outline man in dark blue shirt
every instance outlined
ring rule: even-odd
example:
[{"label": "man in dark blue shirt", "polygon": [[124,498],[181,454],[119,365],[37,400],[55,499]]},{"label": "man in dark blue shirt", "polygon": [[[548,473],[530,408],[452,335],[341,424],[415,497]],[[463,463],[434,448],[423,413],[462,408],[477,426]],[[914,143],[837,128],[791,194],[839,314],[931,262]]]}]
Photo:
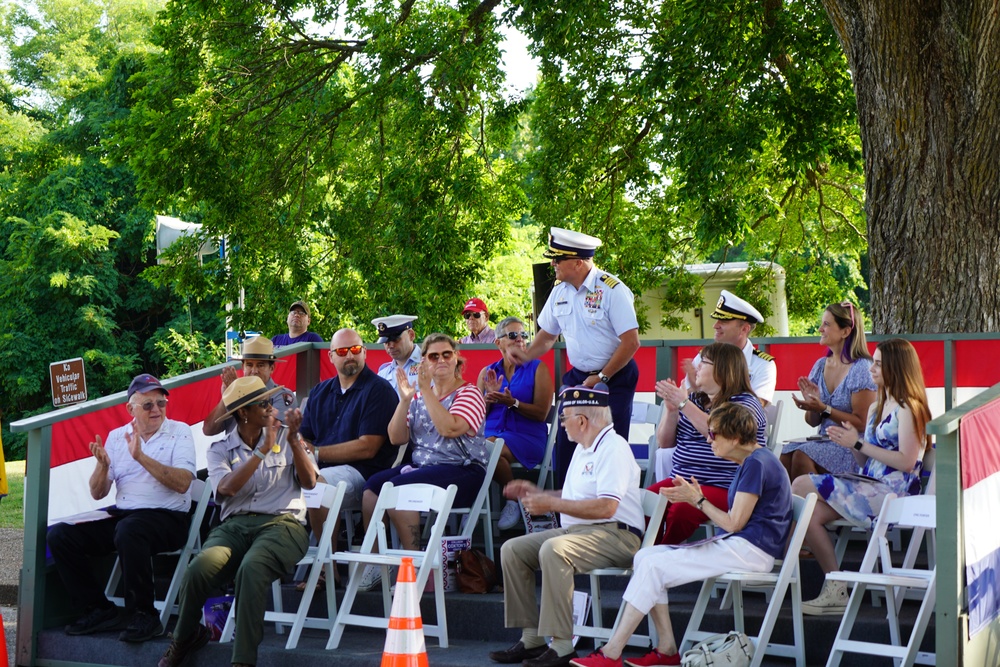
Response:
[{"label": "man in dark blue shirt", "polygon": [[[376,472],[389,468],[395,463],[399,450],[390,443],[387,436],[387,427],[398,403],[398,397],[391,385],[365,365],[366,349],[359,334],[351,329],[340,329],[333,335],[328,356],[336,369],[338,376],[318,384],[309,394],[299,434],[312,449],[320,467],[320,481],[335,485],[342,480],[348,482],[343,509],[360,509],[363,488],[367,479]],[[327,512],[322,509],[309,510],[309,518],[314,534],[320,535]],[[332,535],[339,534],[336,525]]]}]

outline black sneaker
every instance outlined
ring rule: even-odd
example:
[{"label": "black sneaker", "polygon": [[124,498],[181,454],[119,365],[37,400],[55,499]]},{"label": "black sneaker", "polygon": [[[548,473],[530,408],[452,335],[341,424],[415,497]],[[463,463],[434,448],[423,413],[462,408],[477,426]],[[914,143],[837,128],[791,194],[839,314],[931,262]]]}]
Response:
[{"label": "black sneaker", "polygon": [[189,656],[206,645],[211,638],[211,631],[203,625],[199,624],[192,635],[188,640],[180,642],[176,639],[172,640],[165,653],[158,662],[158,667],[178,667],[184,663]]},{"label": "black sneaker", "polygon": [[136,611],[128,626],[119,636],[120,641],[139,643],[164,635],[164,629],[157,615],[146,612]]},{"label": "black sneaker", "polygon": [[122,622],[121,612],[116,606],[104,608],[95,608],[73,623],[65,627],[66,634],[73,636],[85,635],[108,630],[120,629]]}]

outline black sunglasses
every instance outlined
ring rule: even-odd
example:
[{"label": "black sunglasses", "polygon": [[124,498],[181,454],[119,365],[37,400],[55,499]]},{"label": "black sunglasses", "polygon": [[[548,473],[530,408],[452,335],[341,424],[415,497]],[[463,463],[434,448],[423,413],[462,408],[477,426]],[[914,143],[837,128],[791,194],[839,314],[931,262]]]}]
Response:
[{"label": "black sunglasses", "polygon": [[505,337],[508,339],[513,341],[519,338],[526,340],[530,337],[530,333],[522,331],[520,332],[508,332],[501,335],[501,338]]},{"label": "black sunglasses", "polygon": [[478,312],[465,312],[463,315],[466,320],[472,318],[476,319],[480,319],[482,313]]}]

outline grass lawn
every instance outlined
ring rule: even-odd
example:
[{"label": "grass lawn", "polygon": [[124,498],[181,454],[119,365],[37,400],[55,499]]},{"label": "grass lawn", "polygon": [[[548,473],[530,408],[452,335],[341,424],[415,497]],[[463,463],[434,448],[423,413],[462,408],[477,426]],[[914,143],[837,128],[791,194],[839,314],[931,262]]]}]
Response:
[{"label": "grass lawn", "polygon": [[0,528],[23,528],[23,505],[25,461],[6,462],[6,472],[8,483],[8,495],[0,500]]}]

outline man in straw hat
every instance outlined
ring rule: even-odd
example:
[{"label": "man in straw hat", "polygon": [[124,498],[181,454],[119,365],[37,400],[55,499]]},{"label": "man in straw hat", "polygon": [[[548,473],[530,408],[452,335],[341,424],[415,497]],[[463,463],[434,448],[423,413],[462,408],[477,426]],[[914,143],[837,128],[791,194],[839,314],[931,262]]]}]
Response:
[{"label": "man in straw hat", "polygon": [[[632,405],[639,374],[633,356],[640,346],[633,294],[618,278],[597,268],[593,261],[595,249],[603,243],[599,238],[553,226],[550,230],[549,247],[544,255],[551,260],[558,281],[538,317],[539,330],[531,346],[525,351],[513,350],[511,356],[523,363],[541,356],[551,349],[560,334],[564,337],[569,360],[573,368],[563,375],[562,384],[569,386],[584,385],[590,387],[601,381],[609,387],[614,430],[627,440],[631,417]],[[574,448],[561,427],[554,451],[554,470],[557,488],[564,478]]]},{"label": "man in straw hat", "polygon": [[[573,574],[604,567],[629,567],[640,545],[645,519],[640,500],[640,471],[626,441],[612,429],[608,388],[602,382],[593,387],[583,385],[564,389],[561,394],[563,410],[560,418],[570,439],[576,444],[562,491],[544,491],[525,480],[514,480],[505,487],[505,496],[519,499],[531,515],[559,512],[561,527],[514,538],[502,544],[501,561],[504,577],[505,626],[523,629],[520,640],[508,649],[490,653],[491,661],[507,664],[521,663],[527,667],[556,667],[567,664],[577,656],[572,643]],[[540,609],[536,600],[535,571],[541,571],[542,587]],[[551,645],[546,645],[546,637],[552,637]]]},{"label": "man in straw hat", "polygon": [[[245,377],[260,377],[268,390],[277,387],[271,378],[276,361],[281,361],[274,354],[274,344],[264,336],[256,336],[243,341],[241,355],[234,355],[233,359],[242,361],[242,369]],[[224,419],[220,418],[227,409],[221,399],[205,419],[203,425],[203,433],[207,436],[213,436],[223,432],[230,432],[235,426],[235,420],[231,417]],[[270,401],[275,410],[275,417],[284,424],[286,412],[298,404],[294,393],[282,387],[277,391],[271,394]],[[237,377],[235,369],[231,366],[226,366],[222,372],[222,391],[224,392]]]},{"label": "man in straw hat", "polygon": [[[743,351],[749,371],[751,386],[758,398],[767,403],[772,402],[776,386],[777,373],[775,360],[772,356],[756,349],[748,337],[757,325],[763,321],[763,317],[759,311],[747,301],[723,289],[715,309],[711,315],[715,322],[713,327],[715,342],[733,344]],[[688,386],[693,392],[698,389],[693,383],[695,372],[701,361],[700,353],[691,361],[685,361],[683,365]]]},{"label": "man in straw hat", "polygon": [[107,519],[71,525],[62,523],[54,525],[48,533],[48,542],[57,570],[71,597],[83,603],[89,612],[65,628],[68,635],[82,635],[119,628],[124,620],[117,607],[104,596],[104,582],[95,579],[92,559],[117,551],[122,565],[126,609],[132,620],[119,637],[122,641],[143,642],[163,634],[164,630],[154,606],[152,554],[181,548],[187,537],[189,525],[188,511],[191,503],[189,488],[195,473],[195,448],[190,426],[166,418],[168,393],[155,376],[143,374],[134,378],[128,389],[125,408],[132,419],[129,423],[110,432],[104,447],[98,435],[89,447],[97,463],[89,482],[91,494],[96,501],[106,498],[114,482],[116,489],[115,507]]},{"label": "man in straw hat", "polygon": [[211,633],[200,621],[204,604],[209,595],[234,579],[237,599],[235,636],[232,657],[233,666],[257,665],[257,650],[263,636],[264,615],[271,582],[290,571],[306,552],[309,539],[304,526],[306,511],[302,490],[315,488],[318,473],[314,460],[297,434],[302,415],[297,408],[287,412],[287,427],[281,427],[274,417],[274,409],[268,399],[282,387],[267,388],[258,376],[235,379],[224,392],[225,416],[235,416],[237,425],[224,439],[212,443],[207,454],[209,477],[221,508],[222,523],[211,531],[200,552],[185,572],[179,595],[179,613],[171,644],[157,666],[177,667],[208,642]]}]

